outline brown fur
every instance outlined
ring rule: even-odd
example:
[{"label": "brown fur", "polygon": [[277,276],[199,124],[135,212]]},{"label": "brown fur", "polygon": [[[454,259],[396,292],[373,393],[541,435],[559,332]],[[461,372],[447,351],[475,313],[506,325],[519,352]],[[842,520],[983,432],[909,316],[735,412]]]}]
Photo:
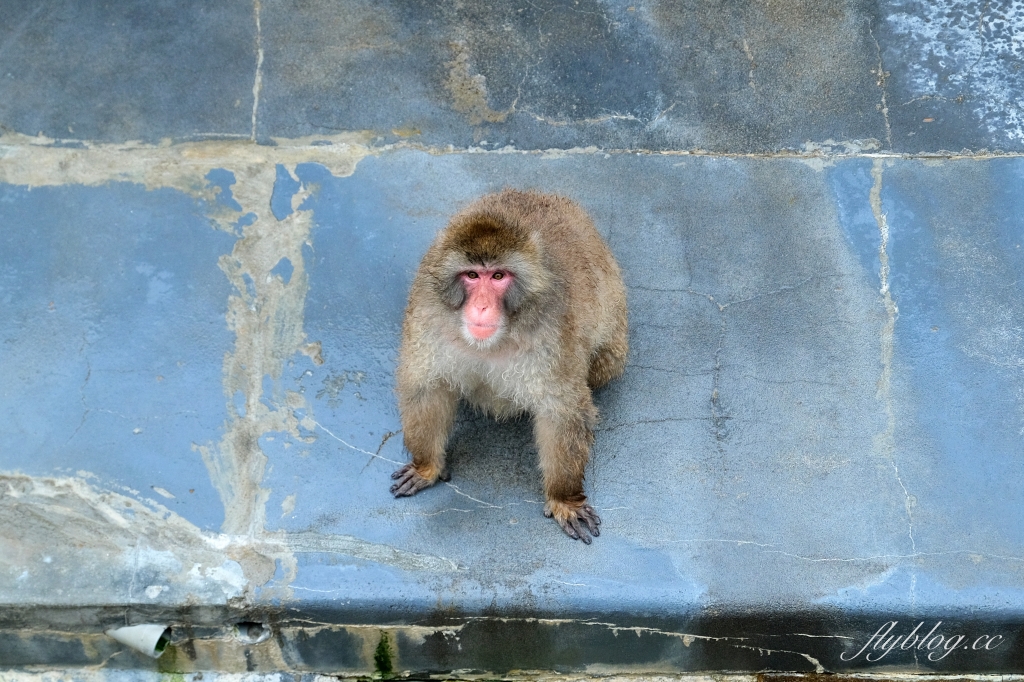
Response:
[{"label": "brown fur", "polygon": [[[582,485],[597,416],[590,392],[623,373],[628,349],[626,295],[617,263],[587,214],[574,202],[559,196],[507,190],[481,198],[453,217],[425,255],[413,283],[405,316],[397,385],[405,442],[413,461],[395,473],[394,495],[411,495],[445,476],[445,449],[459,398],[499,418],[525,412],[532,414],[547,503],[544,510],[572,537],[591,542],[587,530],[596,537],[600,520],[586,501]],[[484,265],[505,267],[514,273],[514,281],[504,296],[504,329],[494,342],[471,343],[462,331],[461,307],[465,296],[458,273]]]}]

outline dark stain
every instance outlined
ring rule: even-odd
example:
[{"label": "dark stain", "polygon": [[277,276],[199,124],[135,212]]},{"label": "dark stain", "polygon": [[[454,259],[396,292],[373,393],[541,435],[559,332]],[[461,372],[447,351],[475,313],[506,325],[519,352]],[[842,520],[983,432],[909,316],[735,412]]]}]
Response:
[{"label": "dark stain", "polygon": [[393,654],[387,633],[382,631],[380,634],[380,639],[374,653],[374,662],[376,671],[383,679],[387,679],[392,676],[393,668]]}]

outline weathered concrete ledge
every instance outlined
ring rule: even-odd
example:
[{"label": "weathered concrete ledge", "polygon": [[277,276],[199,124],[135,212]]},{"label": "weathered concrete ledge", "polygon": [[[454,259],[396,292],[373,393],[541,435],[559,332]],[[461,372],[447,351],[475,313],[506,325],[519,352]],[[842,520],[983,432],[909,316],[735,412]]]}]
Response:
[{"label": "weathered concrete ledge", "polygon": [[[11,312],[3,320],[0,506],[0,661],[4,665],[181,671],[246,670],[371,674],[387,650],[393,672],[628,671],[815,671],[1018,672],[1022,665],[1021,432],[1024,361],[1020,157],[909,159],[811,145],[804,154],[759,156],[615,154],[596,149],[533,153],[372,148],[357,134],[327,140],[64,146],[9,136],[0,143],[1,298]],[[624,268],[630,297],[632,354],[626,375],[597,396],[603,416],[587,481],[589,494],[607,523],[591,548],[570,542],[542,514],[528,422],[499,425],[466,412],[452,439],[453,481],[409,500],[391,500],[386,477],[404,458],[391,386],[398,329],[411,272],[433,234],[459,205],[506,184],[572,195],[592,213]],[[172,625],[171,646],[154,662],[101,634],[108,628],[144,621]]]},{"label": "weathered concrete ledge", "polygon": [[[0,662],[0,678],[147,679],[165,673],[262,671],[312,681],[315,676],[519,677],[695,672],[1024,673],[1024,224],[1023,11],[1015,4],[969,0],[685,1],[526,0],[486,3],[249,0],[121,3],[6,3],[0,31]],[[434,233],[460,205],[505,185],[565,193],[589,210],[623,266],[629,295],[632,351],[625,376],[595,396],[602,415],[586,490],[606,524],[592,547],[570,542],[540,512],[540,487],[528,420],[497,424],[465,411],[450,442],[453,481],[403,501],[388,496],[388,475],[404,458],[392,386],[399,325],[412,271]],[[146,623],[171,626],[169,646],[158,660],[116,642],[104,630]]]}]

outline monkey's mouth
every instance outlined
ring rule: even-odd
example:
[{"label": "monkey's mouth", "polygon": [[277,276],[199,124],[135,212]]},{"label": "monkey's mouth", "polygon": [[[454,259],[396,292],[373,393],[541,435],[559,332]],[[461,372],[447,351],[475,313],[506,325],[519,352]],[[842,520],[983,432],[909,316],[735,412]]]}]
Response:
[{"label": "monkey's mouth", "polygon": [[466,328],[470,335],[477,341],[485,341],[493,336],[498,330],[501,325],[493,325],[473,324],[467,323]]}]

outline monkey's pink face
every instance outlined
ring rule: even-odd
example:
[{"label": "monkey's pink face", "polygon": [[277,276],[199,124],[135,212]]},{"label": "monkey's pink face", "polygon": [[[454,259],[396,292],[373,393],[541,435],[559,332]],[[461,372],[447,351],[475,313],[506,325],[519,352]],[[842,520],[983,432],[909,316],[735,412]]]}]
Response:
[{"label": "monkey's pink face", "polygon": [[504,317],[503,299],[506,291],[513,281],[515,275],[507,270],[479,268],[461,273],[460,277],[466,292],[466,301],[462,310],[465,329],[477,342],[486,342],[501,328]]}]

